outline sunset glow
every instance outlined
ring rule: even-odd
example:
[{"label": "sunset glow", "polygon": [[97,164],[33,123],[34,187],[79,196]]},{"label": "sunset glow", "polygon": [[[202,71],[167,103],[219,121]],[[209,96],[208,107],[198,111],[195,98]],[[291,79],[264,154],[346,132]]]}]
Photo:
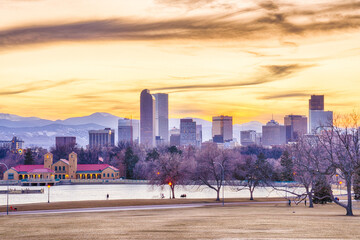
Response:
[{"label": "sunset glow", "polygon": [[139,98],[142,89],[150,89],[151,93],[169,93],[170,117],[198,117],[208,120],[217,115],[233,115],[235,124],[255,120],[266,122],[272,115],[281,122],[285,114],[307,114],[309,95],[314,94],[325,94],[325,109],[340,113],[350,112],[359,108],[360,70],[360,1],[334,1],[328,0],[306,1],[279,1],[157,0],[126,1],[114,0],[95,1],[53,0],[0,0],[0,102],[0,112],[28,116],[35,116],[54,120],[86,115],[96,112],[106,112],[122,117],[139,118]]}]

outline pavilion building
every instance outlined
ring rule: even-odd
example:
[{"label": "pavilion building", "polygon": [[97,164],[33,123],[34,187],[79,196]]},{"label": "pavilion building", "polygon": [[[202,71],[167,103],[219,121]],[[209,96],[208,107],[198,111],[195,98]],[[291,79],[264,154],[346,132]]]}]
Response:
[{"label": "pavilion building", "polygon": [[119,169],[107,164],[77,164],[77,154],[73,152],[69,154],[69,160],[61,159],[53,164],[53,155],[50,153],[45,154],[44,159],[44,165],[18,165],[11,168],[4,173],[4,180],[12,180],[41,179],[49,180],[54,179],[54,180],[69,179],[116,179],[120,178],[120,174]]}]

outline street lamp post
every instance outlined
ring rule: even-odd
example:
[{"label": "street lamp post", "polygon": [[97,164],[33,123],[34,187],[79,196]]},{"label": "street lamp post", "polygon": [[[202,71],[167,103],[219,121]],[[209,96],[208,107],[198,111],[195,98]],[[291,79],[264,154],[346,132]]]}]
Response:
[{"label": "street lamp post", "polygon": [[341,195],[341,186],[343,182],[341,181],[339,182],[340,190],[340,197]]},{"label": "street lamp post", "polygon": [[48,203],[50,203],[50,184],[48,184],[47,188],[48,186]]},{"label": "street lamp post", "polygon": [[224,168],[222,164],[218,162],[215,162],[215,163],[220,165],[222,172],[221,178],[222,180],[222,206],[224,206]]},{"label": "street lamp post", "polygon": [[[9,207],[8,209],[9,201],[9,183],[7,179],[7,216],[9,213]],[[7,172],[9,170],[7,165],[4,163],[0,163],[0,164],[4,165],[7,169]]]}]

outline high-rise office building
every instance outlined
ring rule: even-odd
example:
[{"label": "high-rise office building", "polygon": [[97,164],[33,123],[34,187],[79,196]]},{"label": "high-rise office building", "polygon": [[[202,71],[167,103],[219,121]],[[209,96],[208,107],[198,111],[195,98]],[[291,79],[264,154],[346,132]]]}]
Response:
[{"label": "high-rise office building", "polygon": [[286,115],[284,118],[284,125],[286,126],[287,134],[287,142],[291,142],[295,141],[301,136],[307,133],[307,118],[306,116],[298,115]]},{"label": "high-rise office building", "polygon": [[324,110],[324,95],[311,95],[311,99],[309,99],[309,110]]},{"label": "high-rise office building", "polygon": [[216,142],[225,142],[232,141],[233,139],[233,132],[232,117],[230,116],[226,116],[220,115],[222,116],[217,116],[212,118],[212,133],[213,141]]},{"label": "high-rise office building", "polygon": [[132,120],[127,118],[123,118],[125,119],[119,119],[118,122],[118,142],[127,142],[132,143],[133,141],[133,131]]},{"label": "high-rise office building", "polygon": [[169,140],[169,134],[168,105],[168,94],[160,93],[152,95],[155,97],[155,135],[159,137],[160,141],[161,142],[166,144]]},{"label": "high-rise office building", "polygon": [[274,120],[270,120],[265,126],[262,126],[262,144],[266,146],[287,144],[286,143],[286,128],[284,125],[280,125],[279,123]]},{"label": "high-rise office building", "polygon": [[185,146],[189,145],[196,146],[196,122],[191,119],[181,119],[180,122],[180,144],[181,146]]},{"label": "high-rise office building", "polygon": [[76,137],[72,136],[60,136],[56,137],[56,145],[55,143],[56,149],[58,149],[62,147],[74,147],[76,144]]},{"label": "high-rise office building", "polygon": [[202,141],[202,125],[196,125],[196,137],[197,147],[201,147]]},{"label": "high-rise office building", "polygon": [[139,120],[134,120],[134,118],[132,122],[133,138],[133,142],[139,144],[140,142],[140,133]]},{"label": "high-rise office building", "polygon": [[170,131],[170,145],[173,146],[180,146],[180,129],[173,127]]},{"label": "high-rise office building", "polygon": [[90,148],[95,147],[107,147],[114,146],[115,144],[115,131],[114,129],[106,128],[103,130],[89,130],[89,146]]},{"label": "high-rise office building", "polygon": [[315,134],[321,131],[321,130],[325,129],[333,124],[333,112],[331,111],[324,111],[324,95],[312,95],[310,100],[309,101],[309,125],[308,132],[311,134]]},{"label": "high-rise office building", "polygon": [[320,132],[320,131],[330,127],[333,123],[333,113],[332,111],[314,110],[310,110],[309,113],[309,119],[310,117],[309,126],[309,133],[311,134],[315,134]]},{"label": "high-rise office building", "polygon": [[141,92],[140,101],[140,143],[145,145],[148,147],[153,147],[155,144],[155,100],[148,89],[146,89]]},{"label": "high-rise office building", "polygon": [[240,134],[240,141],[242,146],[256,145],[256,138],[257,136],[256,131],[252,130],[249,130],[245,131],[241,131]]}]

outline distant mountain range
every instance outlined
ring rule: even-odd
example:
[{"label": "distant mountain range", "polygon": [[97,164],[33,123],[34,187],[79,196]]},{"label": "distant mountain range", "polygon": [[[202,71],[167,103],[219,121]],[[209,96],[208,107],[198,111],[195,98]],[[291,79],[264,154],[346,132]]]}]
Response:
[{"label": "distant mountain range", "polygon": [[[88,130],[101,129],[108,127],[115,129],[117,133],[118,120],[123,118],[108,113],[98,112],[87,116],[70,118],[63,120],[58,120],[54,121],[35,117],[23,117],[16,115],[0,113],[0,140],[11,140],[14,135],[25,141],[25,146],[41,146],[45,148],[49,148],[55,145],[55,136],[75,136],[79,146],[86,146],[88,143]],[[262,123],[255,121],[242,124],[234,124],[233,129],[234,138],[239,139],[241,130],[255,130],[258,132],[262,132]],[[202,125],[203,131],[203,141],[207,141],[212,137],[211,133],[212,123],[203,119],[193,118],[197,123]],[[179,128],[180,124],[180,118],[173,118],[169,120],[169,128],[172,129],[174,127]],[[135,119],[132,121],[140,121]]]}]

